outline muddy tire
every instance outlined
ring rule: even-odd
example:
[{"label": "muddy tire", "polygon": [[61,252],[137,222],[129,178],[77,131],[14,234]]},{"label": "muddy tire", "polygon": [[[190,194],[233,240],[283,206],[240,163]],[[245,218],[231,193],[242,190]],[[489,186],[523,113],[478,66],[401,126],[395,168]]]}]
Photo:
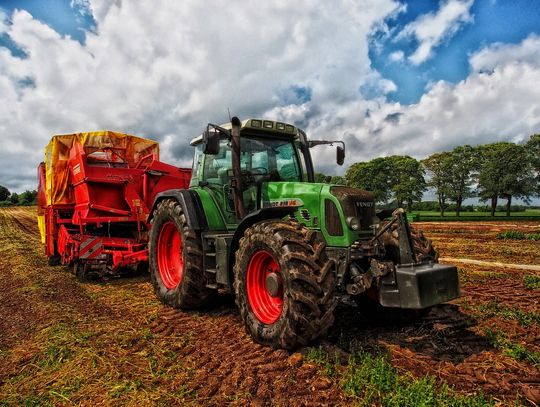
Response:
[{"label": "muddy tire", "polygon": [[61,264],[61,256],[57,255],[53,255],[55,256],[48,257],[48,265],[51,266],[57,266]]},{"label": "muddy tire", "polygon": [[85,264],[80,264],[75,262],[73,265],[73,271],[75,275],[77,280],[82,283],[87,282],[90,280],[89,276],[84,265]]},{"label": "muddy tire", "polygon": [[[410,225],[410,230],[414,253],[418,262],[430,259],[438,263],[438,253],[434,248],[430,239],[427,238],[421,230],[417,229]],[[383,235],[384,244],[390,256],[388,256],[397,262],[399,258],[399,242],[397,229],[398,225],[394,224],[390,229],[390,230]]]},{"label": "muddy tire", "polygon": [[[378,298],[378,294],[370,293],[374,295],[360,295],[353,298],[357,304],[360,311],[367,319],[373,322],[400,323],[409,323],[420,319],[427,315],[430,311],[431,307],[419,310],[383,307],[375,298]],[[413,249],[417,262],[431,260],[438,263],[438,253],[434,248],[430,239],[427,238],[422,231],[409,225]],[[387,254],[386,258],[392,261],[396,264],[400,262],[399,247],[398,226],[396,222],[383,236],[383,239]]]},{"label": "muddy tire", "polygon": [[325,334],[334,322],[333,311],[337,304],[335,296],[335,274],[333,261],[328,259],[325,250],[326,244],[317,237],[315,232],[295,222],[273,220],[259,223],[247,229],[236,254],[236,262],[234,266],[236,302],[247,331],[257,342],[277,348],[292,349],[300,345],[304,345]]},{"label": "muddy tire", "polygon": [[149,240],[149,267],[151,279],[157,297],[165,304],[175,308],[189,309],[198,307],[204,304],[214,295],[215,291],[206,287],[207,282],[203,270],[203,255],[201,239],[199,233],[189,228],[184,211],[178,201],[167,199],[159,203],[154,213]]}]

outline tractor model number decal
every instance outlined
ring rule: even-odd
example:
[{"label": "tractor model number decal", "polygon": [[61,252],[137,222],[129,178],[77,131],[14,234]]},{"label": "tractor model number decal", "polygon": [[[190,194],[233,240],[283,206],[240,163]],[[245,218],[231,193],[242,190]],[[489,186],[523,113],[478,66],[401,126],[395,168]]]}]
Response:
[{"label": "tractor model number decal", "polygon": [[270,201],[263,206],[268,207],[297,207],[302,206],[305,204],[304,203],[301,199],[297,198],[284,198],[286,199],[272,200]]}]

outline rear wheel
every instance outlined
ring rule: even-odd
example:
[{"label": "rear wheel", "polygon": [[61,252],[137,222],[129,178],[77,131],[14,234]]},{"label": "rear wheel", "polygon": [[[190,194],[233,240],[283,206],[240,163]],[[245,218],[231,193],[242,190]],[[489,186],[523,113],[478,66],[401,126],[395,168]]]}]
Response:
[{"label": "rear wheel", "polygon": [[184,212],[180,204],[174,200],[168,199],[161,202],[155,211],[150,232],[149,247],[149,266],[151,279],[156,295],[163,303],[176,308],[195,308],[205,303],[216,292],[206,287],[206,279],[203,273],[202,250],[200,235],[193,230],[189,228]]},{"label": "rear wheel", "polygon": [[318,239],[316,233],[296,223],[273,220],[259,223],[247,229],[236,254],[235,281],[236,302],[247,331],[257,342],[279,348],[292,349],[299,345],[304,345],[326,333],[334,321],[333,312],[337,302],[335,295],[335,275],[332,261],[327,258],[325,251],[325,243]]}]

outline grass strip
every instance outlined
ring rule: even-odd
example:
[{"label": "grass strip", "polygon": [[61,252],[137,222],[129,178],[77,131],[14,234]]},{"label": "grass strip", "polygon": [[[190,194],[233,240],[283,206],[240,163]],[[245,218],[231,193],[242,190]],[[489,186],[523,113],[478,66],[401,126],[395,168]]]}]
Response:
[{"label": "grass strip", "polygon": [[506,336],[501,330],[493,330],[489,328],[485,329],[486,336],[490,343],[496,348],[501,350],[506,355],[518,361],[527,361],[538,369],[540,369],[540,354],[537,352],[529,350],[525,346],[513,342],[509,339]]},{"label": "grass strip", "polygon": [[497,234],[497,239],[508,240],[528,240],[539,241],[540,239],[540,232],[530,233],[525,233],[520,231],[512,230],[507,230],[509,231],[504,231]]},{"label": "grass strip", "polygon": [[536,289],[540,289],[540,276],[529,274],[527,274],[523,276],[523,280],[524,286],[528,289],[532,290]]},{"label": "grass strip", "polygon": [[358,351],[351,356],[347,366],[344,370],[338,368],[338,362],[334,360],[321,348],[313,348],[306,354],[306,359],[321,366],[326,373],[337,378],[343,391],[359,406],[371,406],[376,405],[396,407],[401,406],[429,407],[434,406],[445,406],[468,407],[493,406],[494,402],[482,394],[472,395],[462,395],[446,384],[438,385],[434,376],[426,376],[417,378],[408,373],[402,375],[390,363],[387,356],[383,354],[377,354],[373,355],[362,350]]}]

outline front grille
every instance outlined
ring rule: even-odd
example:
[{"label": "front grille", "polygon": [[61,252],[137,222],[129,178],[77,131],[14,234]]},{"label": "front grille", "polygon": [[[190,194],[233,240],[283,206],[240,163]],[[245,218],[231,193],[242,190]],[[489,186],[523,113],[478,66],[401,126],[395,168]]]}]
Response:
[{"label": "front grille", "polygon": [[331,236],[343,236],[343,229],[341,220],[339,214],[338,210],[334,202],[329,199],[325,199],[325,225],[328,232]]},{"label": "front grille", "polygon": [[335,186],[330,188],[330,192],[338,199],[342,207],[345,218],[352,217],[360,218],[361,230],[368,230],[373,223],[373,219],[375,215],[375,211],[373,198],[373,194],[367,191],[355,188],[340,186]]}]

